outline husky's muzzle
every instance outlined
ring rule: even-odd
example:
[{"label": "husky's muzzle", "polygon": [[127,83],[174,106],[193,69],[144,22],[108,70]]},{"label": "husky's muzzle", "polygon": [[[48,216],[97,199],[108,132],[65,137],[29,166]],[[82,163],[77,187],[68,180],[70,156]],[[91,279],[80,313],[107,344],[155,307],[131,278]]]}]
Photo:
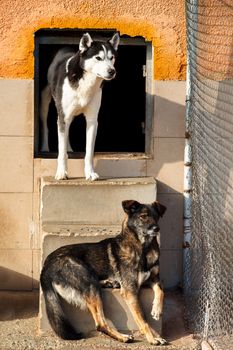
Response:
[{"label": "husky's muzzle", "polygon": [[107,72],[108,72],[109,78],[109,79],[113,79],[114,78],[116,74],[116,70],[113,68],[109,68]]}]

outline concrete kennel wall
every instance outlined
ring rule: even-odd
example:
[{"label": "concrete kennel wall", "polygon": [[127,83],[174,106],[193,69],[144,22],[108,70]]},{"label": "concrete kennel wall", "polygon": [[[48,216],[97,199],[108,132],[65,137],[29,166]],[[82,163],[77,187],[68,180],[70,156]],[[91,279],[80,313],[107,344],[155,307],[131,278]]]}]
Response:
[{"label": "concrete kennel wall", "polygon": [[[40,28],[116,28],[121,34],[140,35],[153,42],[154,50],[154,87],[155,103],[153,136],[154,146],[154,158],[149,160],[143,159],[95,159],[97,170],[102,176],[119,177],[154,176],[158,180],[157,189],[158,199],[169,208],[161,224],[162,240],[161,275],[166,288],[176,286],[182,281],[183,175],[185,81],[178,80],[185,79],[185,32],[183,0],[170,0],[165,3],[161,0],[115,1],[109,0],[104,2],[100,0],[92,1],[30,1],[3,0],[1,3],[0,26],[0,109],[1,113],[0,134],[0,158],[1,162],[0,187],[0,289],[19,290],[30,290],[38,287],[39,266],[41,241],[39,225],[39,200],[40,180],[42,176],[54,176],[57,160],[41,159],[33,159],[34,133],[34,99],[33,95],[34,85],[33,79],[34,45],[33,33]],[[83,176],[83,160],[69,160],[69,176]]]},{"label": "concrete kennel wall", "polygon": [[0,50],[1,54],[0,63],[0,76],[8,78],[33,78],[34,66],[33,58],[34,44],[33,33],[37,30],[43,28],[116,28],[122,34],[127,34],[133,36],[139,35],[144,37],[148,40],[152,40],[153,44],[156,49],[155,62],[155,79],[184,79],[185,75],[185,35],[184,0],[121,0],[117,1],[113,0],[84,0],[50,0],[45,2],[42,0],[1,0],[0,29]]}]

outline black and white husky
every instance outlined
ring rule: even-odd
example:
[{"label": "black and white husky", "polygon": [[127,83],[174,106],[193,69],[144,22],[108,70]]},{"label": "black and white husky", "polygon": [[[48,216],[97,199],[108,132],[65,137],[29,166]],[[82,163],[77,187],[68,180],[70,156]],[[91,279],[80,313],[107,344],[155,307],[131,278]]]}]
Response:
[{"label": "black and white husky", "polygon": [[41,95],[40,118],[41,116],[43,130],[42,137],[42,151],[48,151],[48,135],[47,120],[49,105],[52,97],[54,99],[58,115],[58,159],[57,170],[55,178],[59,180],[68,178],[67,167],[67,150],[69,146],[68,139],[70,125],[74,117],[84,113],[86,120],[86,136],[85,175],[86,179],[95,180],[99,177],[97,173],[95,173],[93,165],[93,156],[98,123],[98,114],[101,103],[102,89],[102,84],[103,80],[110,80],[114,78],[116,74],[114,66],[115,58],[120,39],[119,34],[115,33],[111,39],[106,42],[93,41],[90,35],[87,33],[82,36],[79,45],[79,49],[77,53],[67,48],[59,50],[48,69],[48,84],[43,90]]}]

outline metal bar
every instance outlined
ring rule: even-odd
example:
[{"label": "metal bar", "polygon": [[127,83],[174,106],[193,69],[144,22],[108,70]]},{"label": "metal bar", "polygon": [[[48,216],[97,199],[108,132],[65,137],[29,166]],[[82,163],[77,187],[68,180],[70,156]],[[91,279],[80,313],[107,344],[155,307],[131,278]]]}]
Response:
[{"label": "metal bar", "polygon": [[153,128],[153,118],[154,104],[153,83],[153,49],[151,43],[147,43],[146,62],[146,88],[145,86],[146,92],[146,104],[145,109],[146,107],[145,114],[146,112],[145,123],[146,121],[145,130],[145,152],[148,156],[153,154],[152,132]]},{"label": "metal bar", "polygon": [[189,131],[190,117],[190,98],[191,94],[190,73],[190,69],[189,52],[187,52],[187,64],[186,87],[186,103],[185,124],[186,130],[185,135],[186,139],[185,140],[184,163],[184,217],[183,228],[184,232],[183,239],[183,248],[184,246],[183,255],[183,282],[184,290],[188,289],[190,284],[190,271],[188,267],[189,265],[189,253],[191,242],[191,231],[192,209],[192,162],[191,143],[191,139]]}]

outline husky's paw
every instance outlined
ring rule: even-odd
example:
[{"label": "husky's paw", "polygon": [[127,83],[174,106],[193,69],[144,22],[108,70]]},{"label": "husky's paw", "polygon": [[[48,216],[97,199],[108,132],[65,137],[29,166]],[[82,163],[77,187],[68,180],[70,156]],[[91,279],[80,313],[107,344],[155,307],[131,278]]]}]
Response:
[{"label": "husky's paw", "polygon": [[97,173],[93,172],[87,172],[86,170],[85,174],[86,180],[95,181],[99,179],[99,175]]},{"label": "husky's paw", "polygon": [[162,314],[162,305],[158,303],[156,303],[154,302],[152,307],[151,314],[152,318],[156,320],[159,320]]},{"label": "husky's paw", "polygon": [[167,345],[168,343],[166,340],[160,337],[156,337],[156,339],[155,337],[152,343],[151,341],[151,345]]},{"label": "husky's paw", "polygon": [[58,169],[56,173],[55,178],[57,180],[64,180],[68,179],[68,176],[67,171],[60,169]]}]

